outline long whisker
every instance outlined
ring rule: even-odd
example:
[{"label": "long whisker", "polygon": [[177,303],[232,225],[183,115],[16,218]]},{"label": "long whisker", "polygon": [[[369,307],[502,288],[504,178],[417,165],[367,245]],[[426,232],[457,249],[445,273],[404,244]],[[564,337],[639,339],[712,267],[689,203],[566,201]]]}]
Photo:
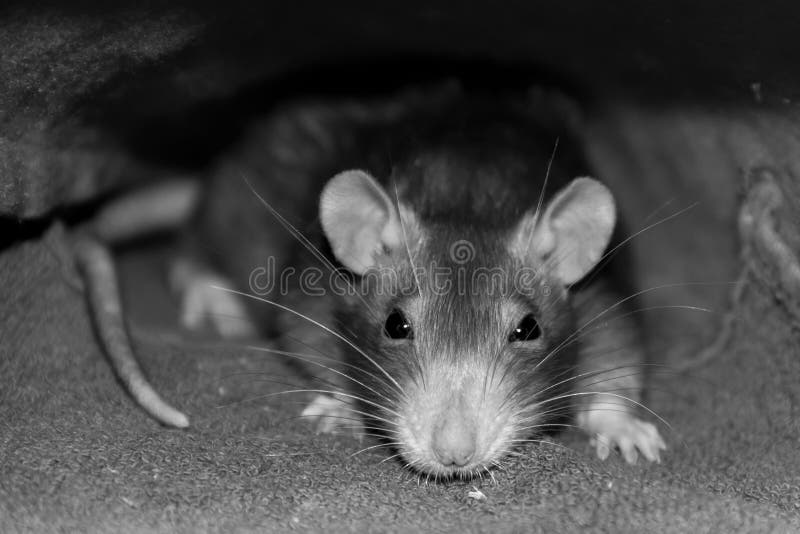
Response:
[{"label": "long whisker", "polygon": [[[371,387],[365,384],[361,381],[349,375],[315,360],[311,356],[298,353],[254,346],[247,346],[248,349],[264,352],[288,356],[310,364],[318,366],[345,378],[353,382],[379,396],[388,402],[392,403],[392,400]],[[344,365],[355,368],[361,372],[361,369],[352,365],[341,363]]]},{"label": "long whisker", "polygon": [[[400,435],[401,431],[386,429],[382,427],[372,426],[366,426],[359,424],[355,425],[344,427],[347,428],[361,431],[361,434],[365,436],[371,436],[376,437],[382,439],[386,439],[390,437],[386,434],[393,434]],[[373,430],[376,432],[363,432],[363,430]]]},{"label": "long whisker", "polygon": [[[339,396],[356,400],[375,407],[398,417],[403,418],[400,414],[393,410],[376,402],[371,401],[360,396],[344,392],[324,389],[298,389],[300,388],[264,394],[246,400],[251,401],[255,401],[281,395],[299,393],[314,393],[325,394],[335,397]],[[376,420],[383,421],[393,426],[396,424],[391,421],[372,414],[358,411],[354,409],[350,409],[351,412],[361,414]],[[233,405],[234,403],[231,403],[218,406],[222,408]],[[280,384],[279,381],[268,379],[263,380]]]},{"label": "long whisker", "polygon": [[[397,426],[397,423],[390,420],[365,411],[355,409],[351,407],[347,407],[350,413],[362,416],[362,422],[364,417],[366,418],[384,423],[390,426]],[[349,418],[345,416],[326,415],[323,417],[334,419],[338,419],[350,421],[359,422],[359,419],[353,418]],[[384,428],[370,427],[362,427],[360,428],[376,428],[383,432],[397,432],[395,431]],[[304,418],[309,416],[300,416]]]},{"label": "long whisker", "polygon": [[407,395],[401,386],[385,369],[347,338],[315,320],[297,311],[280,304],[274,301],[261,297],[236,290],[219,286],[210,286],[216,289],[225,291],[266,303],[293,314],[315,325],[341,340],[347,344],[370,362],[389,379],[403,396]]},{"label": "long whisker", "polygon": [[559,143],[560,138],[556,137],[550,157],[547,164],[545,175],[534,215],[534,222],[537,222],[540,215],[546,190],[548,183],[552,166]]},{"label": "long whisker", "polygon": [[[686,305],[656,305],[652,306],[639,308],[607,319],[606,323],[610,323],[616,321],[635,315],[637,313],[641,313],[649,311],[673,309],[677,309],[702,312],[707,313],[715,313],[714,310],[696,306]],[[564,346],[555,347],[552,352],[557,352],[580,340],[584,337],[604,327],[603,325],[599,325],[589,328],[582,332],[578,331],[573,333],[577,335],[572,339],[567,341]],[[583,326],[589,327],[589,324]],[[631,328],[637,328],[632,325]],[[590,322],[594,322],[593,318]]]},{"label": "long whisker", "polygon": [[[346,394],[339,390],[301,390],[299,385],[291,382],[278,380],[273,377],[262,377],[260,381],[291,387],[296,389],[269,394],[256,396],[244,400],[250,402],[269,397],[290,393],[313,391],[329,394],[335,400],[339,402],[344,403],[342,399],[336,398],[337,395],[341,396],[350,397],[365,403],[370,404],[382,410],[398,415],[388,408],[378,403],[372,402],[359,396]],[[383,417],[370,413],[359,410],[352,406],[347,407],[349,413],[360,415],[365,418],[382,422],[391,427],[396,427],[397,423]],[[325,415],[325,417],[337,419],[358,421],[355,419],[343,416]],[[320,382],[326,385],[337,386],[319,377],[314,377],[314,382]],[[231,403],[223,404],[216,406],[222,408],[237,404],[243,401],[236,401]],[[395,433],[397,431],[385,427],[378,430]],[[251,375],[256,373],[234,373],[232,376],[244,374]],[[302,405],[307,407],[307,403],[296,403]],[[301,418],[305,416],[297,416]]]},{"label": "long whisker", "polygon": [[352,458],[364,452],[380,448],[387,448],[394,447],[402,444],[398,442],[389,442],[370,446],[359,450],[349,455],[349,458]]},{"label": "long whisker", "polygon": [[630,300],[652,291],[675,287],[683,287],[691,285],[707,285],[706,283],[698,282],[684,282],[676,283],[664,284],[641,290],[619,300],[606,308],[587,321],[577,329],[539,362],[535,366],[534,371],[537,369],[555,353],[561,349],[564,345],[572,340],[590,325],[616,308]]},{"label": "long whisker", "polygon": [[242,178],[250,190],[275,219],[321,263],[326,267],[340,279],[344,281],[358,297],[372,316],[377,319],[378,314],[373,310],[362,296],[358,292],[348,278],[328,260],[322,252],[295,227],[267,202],[256,190],[246,177],[242,175]]},{"label": "long whisker", "polygon": [[538,428],[545,428],[547,429],[556,427],[561,428],[574,428],[579,429],[580,427],[576,425],[571,424],[549,423],[542,423],[540,424],[532,425],[520,427],[515,428],[516,431],[521,432]]},{"label": "long whisker", "polygon": [[546,399],[537,403],[539,405],[545,404],[572,397],[576,397],[594,395],[601,396],[605,395],[610,396],[624,400],[643,409],[655,417],[672,431],[672,426],[662,417],[645,405],[626,396],[610,392],[600,392],[590,391],[588,392],[574,392]]},{"label": "long whisker", "polygon": [[[548,391],[554,389],[571,381],[579,380],[585,377],[596,377],[603,374],[615,372],[627,368],[656,366],[654,364],[640,363],[638,364],[634,364],[622,365],[611,368],[599,370],[589,371],[569,377],[538,391],[534,396],[539,396]],[[609,380],[642,374],[640,372],[623,375],[616,375],[608,379]]]},{"label": "long whisker", "polygon": [[515,439],[513,440],[509,440],[509,443],[513,443],[517,444],[522,443],[535,443],[549,445],[572,452],[574,451],[570,447],[550,441],[538,439]]},{"label": "long whisker", "polygon": [[396,454],[389,456],[385,458],[379,462],[379,465],[383,463],[399,457],[401,456],[401,453],[396,453]]},{"label": "long whisker", "polygon": [[403,236],[404,243],[412,273],[419,292],[419,296],[423,297],[422,289],[414,263],[409,244],[407,234],[400,209],[399,196],[397,184],[395,180],[393,181],[395,196],[395,207],[397,211],[398,218]]},{"label": "long whisker", "polygon": [[697,206],[700,202],[694,202],[688,206],[658,220],[640,229],[618,243],[603,254],[596,264],[597,266],[593,273],[589,276],[588,281],[592,280],[595,275],[605,266],[619,249],[640,235],[668,221],[678,217]]}]

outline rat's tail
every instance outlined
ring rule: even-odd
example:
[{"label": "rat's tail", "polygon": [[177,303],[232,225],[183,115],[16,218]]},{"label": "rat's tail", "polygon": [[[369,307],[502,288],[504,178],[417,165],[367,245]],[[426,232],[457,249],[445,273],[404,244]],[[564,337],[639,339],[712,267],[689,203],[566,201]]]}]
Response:
[{"label": "rat's tail", "polygon": [[94,219],[77,230],[74,240],[75,259],[84,281],[89,306],[100,341],[116,374],[131,395],[142,408],[161,423],[183,429],[189,425],[189,419],[185,415],[162,400],[147,380],[135,357],[125,325],[119,289],[113,259],[107,246],[155,232],[175,228],[188,219],[197,203],[199,184],[192,180],[180,180],[159,184],[116,200],[103,207]]}]

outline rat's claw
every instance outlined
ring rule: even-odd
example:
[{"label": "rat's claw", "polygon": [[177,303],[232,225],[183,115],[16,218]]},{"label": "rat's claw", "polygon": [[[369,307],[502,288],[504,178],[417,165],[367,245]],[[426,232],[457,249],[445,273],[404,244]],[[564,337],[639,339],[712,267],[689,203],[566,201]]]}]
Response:
[{"label": "rat's claw", "polygon": [[627,463],[631,464],[635,464],[638,459],[638,455],[636,446],[633,441],[633,440],[626,436],[620,436],[617,441],[617,445],[620,450],[623,457]]},{"label": "rat's claw", "polygon": [[650,461],[660,463],[660,451],[666,449],[666,444],[660,435],[657,428],[653,424],[637,420],[637,423],[640,425],[642,432],[638,435],[635,443],[640,452]]},{"label": "rat's claw", "polygon": [[660,463],[660,452],[666,449],[666,444],[653,424],[641,420],[626,412],[620,411],[618,407],[614,410],[599,408],[591,409],[579,419],[580,426],[592,436],[590,443],[595,449],[599,459],[605,460],[609,455],[612,448],[618,448],[626,462],[630,464],[635,464],[640,453],[648,461]]},{"label": "rat's claw", "polygon": [[598,458],[602,460],[606,460],[610,454],[610,450],[609,442],[605,439],[599,439],[596,437],[592,437],[590,440],[590,446],[595,447]]}]

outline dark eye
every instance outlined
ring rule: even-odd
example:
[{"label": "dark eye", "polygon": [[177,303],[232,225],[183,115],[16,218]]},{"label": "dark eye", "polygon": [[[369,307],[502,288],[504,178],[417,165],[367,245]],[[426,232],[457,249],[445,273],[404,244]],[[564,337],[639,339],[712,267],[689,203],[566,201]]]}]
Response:
[{"label": "dark eye", "polygon": [[536,320],[532,314],[527,314],[521,321],[515,329],[513,330],[509,336],[509,342],[531,341],[539,338],[541,334],[541,330]]},{"label": "dark eye", "polygon": [[385,335],[393,339],[413,339],[413,330],[409,322],[401,311],[394,309],[388,316],[385,323],[384,330]]}]

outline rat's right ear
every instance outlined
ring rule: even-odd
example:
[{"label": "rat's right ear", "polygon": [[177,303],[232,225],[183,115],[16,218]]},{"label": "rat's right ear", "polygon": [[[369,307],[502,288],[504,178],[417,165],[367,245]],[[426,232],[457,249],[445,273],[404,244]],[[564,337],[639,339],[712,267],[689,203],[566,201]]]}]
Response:
[{"label": "rat's right ear", "polygon": [[397,206],[378,183],[366,172],[359,170],[348,170],[334,176],[326,185],[321,193],[319,214],[322,228],[332,248],[335,257],[347,268],[357,274],[362,274],[368,269],[376,265],[378,255],[386,251],[393,251],[402,245],[406,237]]}]

